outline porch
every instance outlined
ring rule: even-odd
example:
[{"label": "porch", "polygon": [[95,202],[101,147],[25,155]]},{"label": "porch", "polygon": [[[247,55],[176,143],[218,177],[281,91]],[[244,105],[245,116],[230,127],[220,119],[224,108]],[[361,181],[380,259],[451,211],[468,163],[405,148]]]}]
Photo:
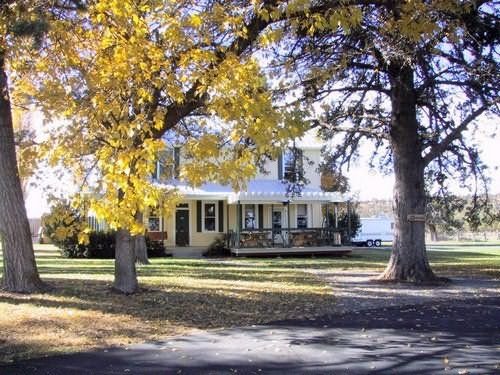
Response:
[{"label": "porch", "polygon": [[284,229],[275,227],[266,229],[246,229],[239,231],[229,231],[226,237],[227,246],[231,249],[258,248],[298,248],[313,247],[318,248],[326,246],[342,246],[342,235],[345,229],[339,228],[288,228]]},{"label": "porch", "polygon": [[343,256],[350,254],[352,251],[352,247],[342,246],[315,246],[311,247],[297,247],[279,248],[275,247],[259,248],[231,248],[231,254],[237,257],[240,256],[256,256],[260,257],[265,256],[271,256],[290,255],[294,256],[305,255],[320,255]]}]

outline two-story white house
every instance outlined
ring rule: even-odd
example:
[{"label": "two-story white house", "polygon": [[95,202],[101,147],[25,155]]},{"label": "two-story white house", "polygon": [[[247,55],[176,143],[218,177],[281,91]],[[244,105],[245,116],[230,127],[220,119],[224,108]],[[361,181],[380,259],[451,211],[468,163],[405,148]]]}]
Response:
[{"label": "two-story white house", "polygon": [[[321,158],[321,142],[313,135],[309,134],[293,143],[297,151],[285,150],[277,160],[269,160],[264,168],[267,173],[261,173],[248,183],[246,191],[233,191],[230,187],[212,183],[205,184],[198,188],[193,188],[177,178],[164,183],[170,187],[176,187],[183,196],[183,201],[177,205],[175,213],[169,217],[161,217],[149,216],[147,226],[149,237],[163,241],[167,247],[206,247],[219,238],[226,238],[232,247],[259,247],[320,245],[319,237],[324,236],[321,231],[325,226],[325,211],[334,209],[334,204],[346,201],[341,194],[322,191],[320,174],[318,168]],[[301,166],[307,183],[298,195],[292,196],[287,193],[287,180],[294,171],[293,164]],[[176,171],[183,160],[182,148],[173,149]],[[179,175],[174,171],[173,176]]]}]

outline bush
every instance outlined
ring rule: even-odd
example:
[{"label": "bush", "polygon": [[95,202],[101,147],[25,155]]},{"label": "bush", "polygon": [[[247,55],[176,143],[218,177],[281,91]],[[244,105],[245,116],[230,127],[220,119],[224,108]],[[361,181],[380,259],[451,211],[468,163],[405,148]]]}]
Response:
[{"label": "bush", "polygon": [[62,200],[57,200],[51,208],[51,212],[42,216],[42,235],[48,237],[53,244],[66,251],[70,254],[77,254],[82,250],[75,247],[78,243],[78,235],[85,227],[85,220],[76,209],[72,208],[68,201]]},{"label": "bush", "polygon": [[[108,232],[91,232],[89,235],[89,243],[85,245],[74,242],[65,241],[61,247],[61,252],[64,257],[71,258],[83,258],[106,259],[113,259],[115,256],[115,231],[110,231]],[[151,240],[146,237],[146,244],[148,256],[149,258],[166,256],[165,246],[163,245],[162,241],[155,241]]]},{"label": "bush", "polygon": [[203,256],[210,257],[222,257],[231,256],[231,254],[230,250],[227,246],[227,241],[223,238],[218,238],[211,244],[210,244],[206,251],[203,254]]},{"label": "bush", "polygon": [[153,240],[152,240],[146,236],[146,244],[148,256],[149,258],[158,257],[163,257],[167,256],[165,247],[163,241]]}]

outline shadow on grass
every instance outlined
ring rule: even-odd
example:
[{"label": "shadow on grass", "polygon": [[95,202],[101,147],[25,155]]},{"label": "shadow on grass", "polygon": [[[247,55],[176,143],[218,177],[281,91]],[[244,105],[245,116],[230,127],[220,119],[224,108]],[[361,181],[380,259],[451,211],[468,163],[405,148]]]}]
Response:
[{"label": "shadow on grass", "polygon": [[[300,270],[271,268],[269,269],[255,269],[251,267],[239,267],[237,268],[229,266],[223,267],[191,267],[187,266],[181,267],[166,265],[153,265],[143,266],[139,267],[137,273],[139,277],[170,278],[187,278],[200,279],[200,286],[204,280],[214,280],[256,282],[282,282],[304,284],[317,284],[314,277]],[[68,266],[47,266],[41,265],[39,268],[42,276],[49,275],[89,275],[89,278],[93,278],[113,275],[114,269],[113,265],[96,267],[83,265],[80,268],[76,262]]]},{"label": "shadow on grass", "polygon": [[21,305],[25,304],[41,307],[100,311],[111,314],[126,314],[145,321],[158,322],[166,321],[170,323],[196,328],[218,328],[241,324],[254,324],[277,319],[284,316],[309,315],[328,312],[327,308],[333,306],[333,297],[315,293],[269,290],[257,290],[250,288],[235,288],[229,287],[207,288],[171,287],[166,290],[145,285],[145,289],[136,295],[126,296],[112,291],[110,282],[95,280],[55,279],[44,279],[54,287],[49,293],[29,296],[29,297],[6,293],[0,294],[0,303],[4,303]]}]

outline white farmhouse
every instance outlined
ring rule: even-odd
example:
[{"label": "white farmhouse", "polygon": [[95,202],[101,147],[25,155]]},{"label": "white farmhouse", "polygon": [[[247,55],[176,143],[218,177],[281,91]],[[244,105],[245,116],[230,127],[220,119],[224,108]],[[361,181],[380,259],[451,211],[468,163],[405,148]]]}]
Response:
[{"label": "white farmhouse", "polygon": [[[175,165],[169,176],[174,179],[162,180],[160,171],[157,176],[159,182],[169,187],[176,187],[183,196],[183,200],[177,207],[174,215],[167,217],[149,216],[147,226],[149,236],[154,239],[164,241],[167,247],[206,247],[217,239],[225,239],[232,248],[258,248],[315,246],[340,244],[340,236],[335,233],[334,223],[327,223],[325,218],[334,215],[336,203],[346,201],[341,194],[322,191],[318,167],[321,160],[321,141],[309,133],[308,135],[294,142],[297,151],[285,150],[277,160],[269,160],[264,167],[265,173],[260,173],[248,183],[246,191],[233,191],[230,186],[208,183],[194,189],[175,177],[179,168],[183,161],[182,148],[172,149]],[[302,165],[307,183],[299,195],[293,196],[287,193],[287,182],[292,172],[292,155],[299,155],[295,157],[295,165]]]}]

